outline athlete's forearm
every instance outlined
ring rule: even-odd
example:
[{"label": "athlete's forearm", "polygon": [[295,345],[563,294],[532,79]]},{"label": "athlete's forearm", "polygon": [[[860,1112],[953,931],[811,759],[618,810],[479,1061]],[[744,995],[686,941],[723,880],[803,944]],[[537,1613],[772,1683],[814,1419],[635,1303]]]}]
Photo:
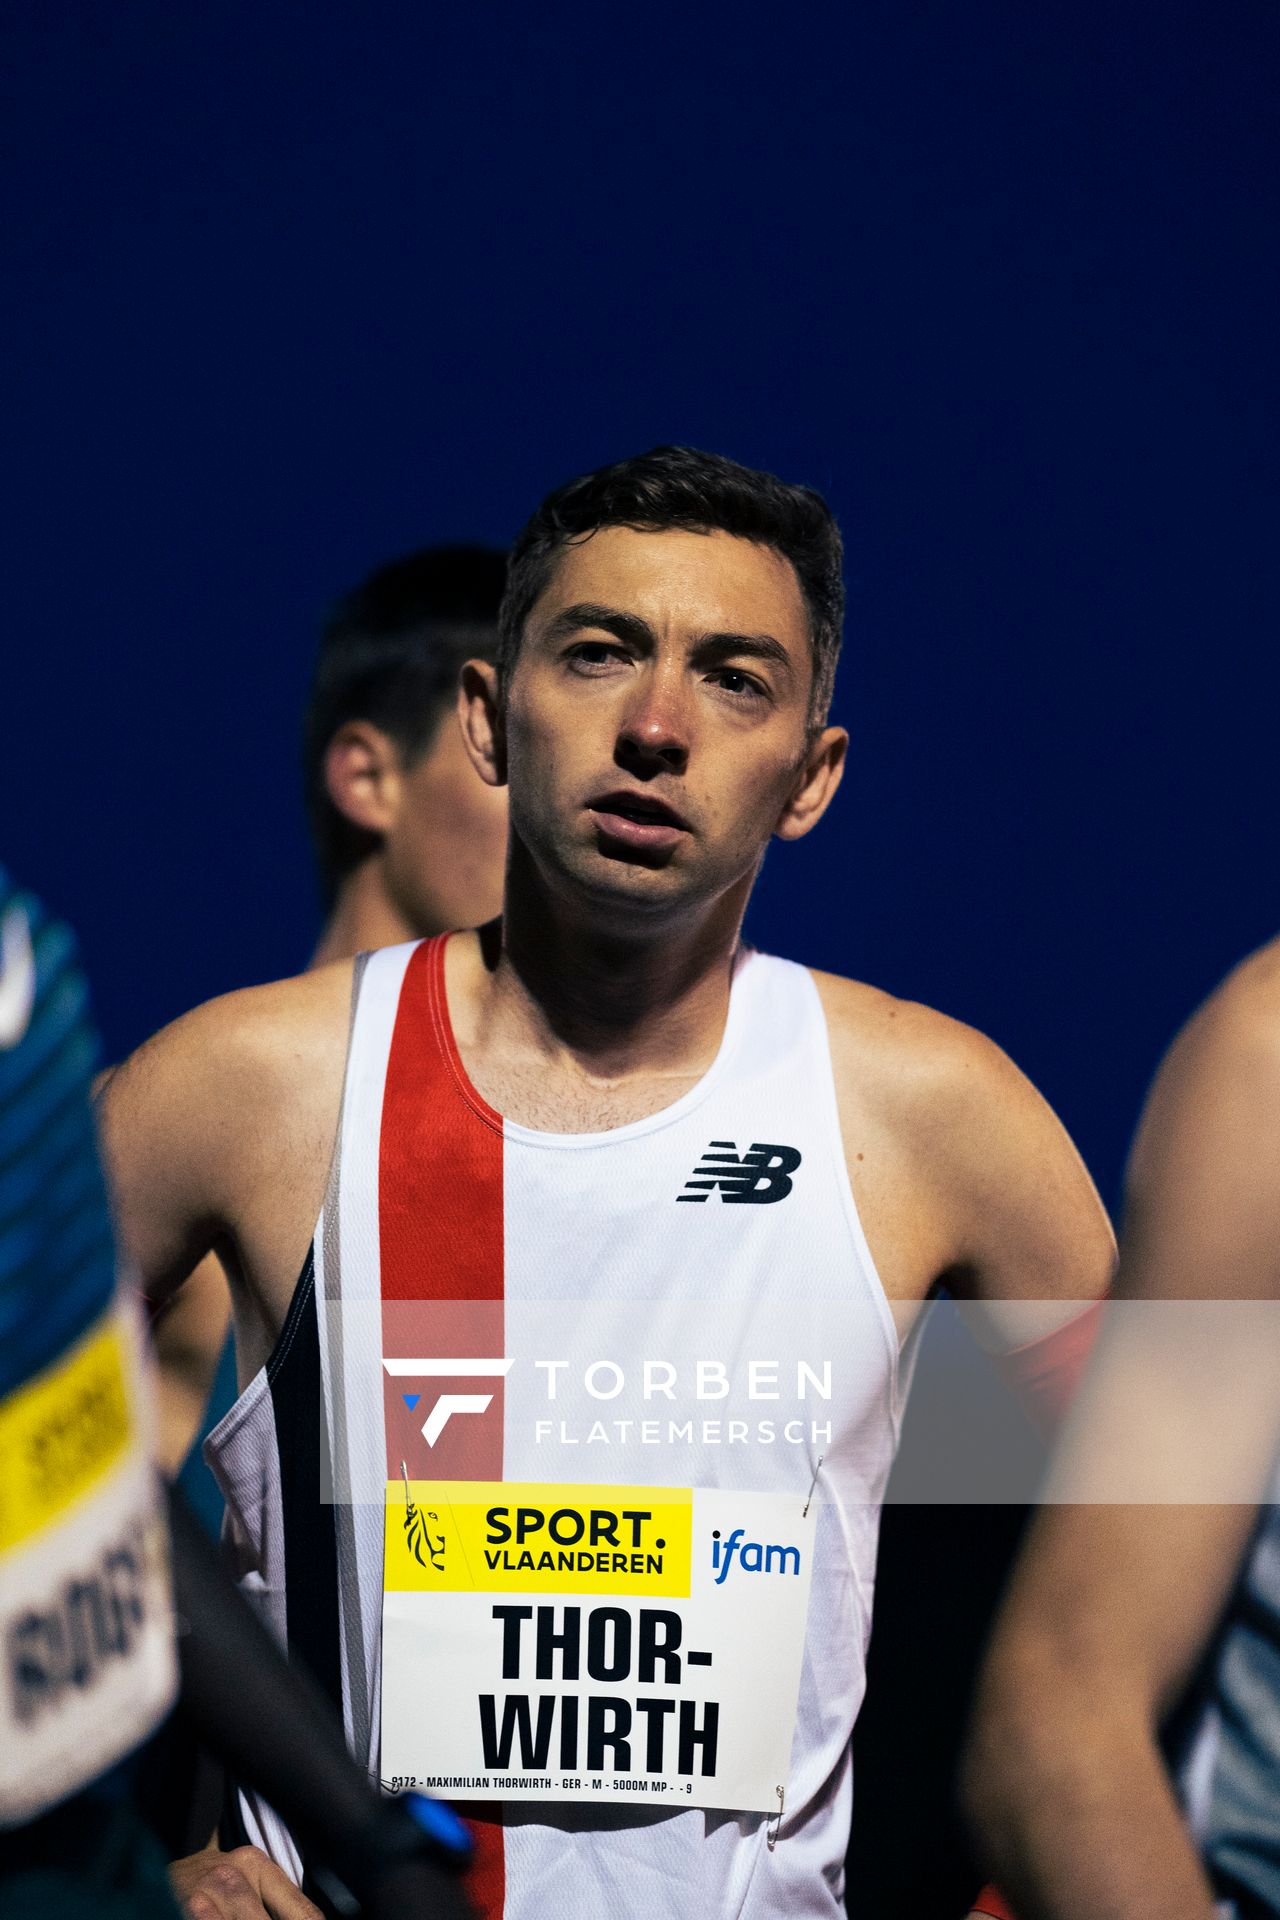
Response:
[{"label": "athlete's forearm", "polygon": [[983,1706],[965,1766],[964,1795],[985,1864],[1021,1920],[1214,1920],[1214,1899],[1186,1831],[1149,1726],[1137,1712],[1122,1717],[1057,1702],[1051,1712],[1037,1712],[1034,1699],[1006,1707],[989,1699]]}]

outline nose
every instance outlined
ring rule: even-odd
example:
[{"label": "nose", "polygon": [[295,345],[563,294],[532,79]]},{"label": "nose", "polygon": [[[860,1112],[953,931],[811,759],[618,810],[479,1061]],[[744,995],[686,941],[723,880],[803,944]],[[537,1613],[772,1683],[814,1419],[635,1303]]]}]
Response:
[{"label": "nose", "polygon": [[688,718],[678,688],[662,672],[643,676],[621,719],[615,749],[615,761],[641,778],[663,772],[684,773],[688,763],[690,746]]}]

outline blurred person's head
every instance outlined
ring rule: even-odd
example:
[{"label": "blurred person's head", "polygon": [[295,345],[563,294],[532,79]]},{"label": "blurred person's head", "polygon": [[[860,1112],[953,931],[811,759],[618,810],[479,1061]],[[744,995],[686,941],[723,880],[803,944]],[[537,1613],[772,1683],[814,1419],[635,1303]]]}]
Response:
[{"label": "blurred person's head", "polygon": [[368,946],[482,923],[500,911],[506,832],[506,795],[480,781],[466,756],[455,717],[458,670],[466,658],[496,658],[498,612],[505,584],[506,559],[500,551],[476,546],[431,547],[388,563],[339,600],[325,622],[305,717],[304,760],[307,806],[325,904],[330,917],[356,923],[355,943]]}]

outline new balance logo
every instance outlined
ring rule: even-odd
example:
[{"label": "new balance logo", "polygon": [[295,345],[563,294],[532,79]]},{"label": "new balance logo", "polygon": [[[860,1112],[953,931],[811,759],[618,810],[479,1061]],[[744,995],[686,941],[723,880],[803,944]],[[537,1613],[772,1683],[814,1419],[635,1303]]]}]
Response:
[{"label": "new balance logo", "polygon": [[793,1189],[792,1175],[801,1163],[801,1153],[790,1146],[756,1142],[740,1156],[733,1141],[712,1141],[691,1178],[676,1199],[681,1202],[702,1203],[718,1190],[724,1204],[769,1204],[783,1200]]}]

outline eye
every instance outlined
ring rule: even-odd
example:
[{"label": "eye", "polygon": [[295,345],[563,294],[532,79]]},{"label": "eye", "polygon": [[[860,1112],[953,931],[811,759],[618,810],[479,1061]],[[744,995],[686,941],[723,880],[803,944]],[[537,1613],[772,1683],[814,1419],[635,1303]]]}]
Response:
[{"label": "eye", "polygon": [[767,688],[758,679],[739,668],[723,667],[716,670],[708,677],[724,691],[738,698],[758,698],[767,697]]},{"label": "eye", "polygon": [[570,666],[576,671],[586,674],[597,674],[608,669],[624,657],[621,650],[616,644],[601,640],[584,640],[576,643],[567,651],[566,658]]}]

